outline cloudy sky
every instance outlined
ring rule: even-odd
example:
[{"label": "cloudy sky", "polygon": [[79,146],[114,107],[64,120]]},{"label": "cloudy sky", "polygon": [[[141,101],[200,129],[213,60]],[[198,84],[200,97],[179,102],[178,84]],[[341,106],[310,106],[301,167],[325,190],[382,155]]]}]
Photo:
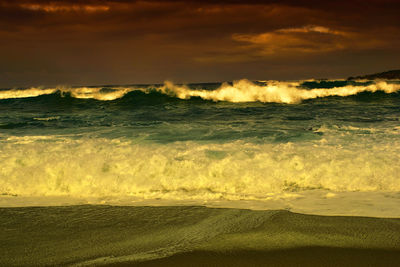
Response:
[{"label": "cloudy sky", "polygon": [[310,0],[257,1],[213,0],[160,1],[152,0],[135,1],[119,0],[62,0],[56,1],[34,0],[0,0],[0,87],[108,84],[155,83],[171,80],[177,82],[191,82],[226,81],[244,78],[253,79],[271,79],[336,78],[400,68],[400,0],[342,0],[332,1]]}]

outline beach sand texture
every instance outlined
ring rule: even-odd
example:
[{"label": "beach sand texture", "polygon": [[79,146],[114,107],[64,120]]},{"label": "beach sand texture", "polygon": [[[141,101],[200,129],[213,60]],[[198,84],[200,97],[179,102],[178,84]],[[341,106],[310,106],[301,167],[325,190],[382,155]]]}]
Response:
[{"label": "beach sand texture", "polygon": [[105,265],[118,266],[268,266],[395,266],[400,264],[400,219],[383,218],[324,216],[298,214],[287,211],[264,211],[210,208],[195,206],[140,207],[102,206],[82,205],[84,206],[44,207],[0,208],[0,250],[2,254],[0,266],[49,266],[54,265],[81,266]]}]

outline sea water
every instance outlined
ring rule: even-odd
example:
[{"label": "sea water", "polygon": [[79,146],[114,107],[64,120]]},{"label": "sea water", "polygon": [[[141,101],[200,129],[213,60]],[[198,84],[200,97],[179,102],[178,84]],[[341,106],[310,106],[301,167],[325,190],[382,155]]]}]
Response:
[{"label": "sea water", "polygon": [[297,81],[256,81],[240,80],[234,82],[179,85],[170,82],[152,85],[128,85],[40,88],[6,88],[0,90],[0,206],[4,207],[91,204],[130,205],[202,205],[206,206],[254,209],[283,209],[304,213],[330,215],[354,215],[388,217],[400,217],[400,81],[374,81],[317,80]]}]

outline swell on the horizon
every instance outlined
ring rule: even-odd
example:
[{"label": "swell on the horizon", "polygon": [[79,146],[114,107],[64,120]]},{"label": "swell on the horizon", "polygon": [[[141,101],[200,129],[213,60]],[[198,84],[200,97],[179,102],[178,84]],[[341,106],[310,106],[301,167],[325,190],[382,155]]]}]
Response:
[{"label": "swell on the horizon", "polygon": [[20,98],[28,98],[54,94],[58,92],[62,95],[68,95],[74,98],[83,99],[94,99],[104,101],[108,101],[117,99],[121,98],[129,92],[135,90],[135,88],[125,87],[108,88],[105,91],[103,87],[70,87],[72,88],[64,87],[45,88],[37,87],[33,87],[25,89],[16,89],[4,90],[0,91],[0,100]]},{"label": "swell on the horizon", "polygon": [[81,99],[93,99],[103,101],[110,101],[119,99],[133,91],[140,91],[146,94],[153,92],[157,92],[171,97],[175,97],[181,99],[188,99],[195,97],[211,101],[224,101],[236,103],[243,102],[252,102],[275,103],[295,104],[305,100],[334,96],[339,96],[343,97],[355,95],[365,92],[374,93],[380,91],[388,94],[400,91],[400,84],[383,81],[379,81],[366,85],[357,85],[352,84],[329,88],[322,88],[308,89],[302,87],[302,81],[293,82],[271,81],[260,83],[253,82],[246,79],[242,79],[231,83],[222,83],[216,90],[198,89],[193,89],[186,85],[178,85],[166,80],[162,86],[153,86],[139,87],[135,86],[117,87],[59,87],[49,88],[33,87],[25,89],[12,89],[0,91],[0,100],[19,98],[28,98],[53,94],[58,92],[62,95],[68,95],[74,98]]}]

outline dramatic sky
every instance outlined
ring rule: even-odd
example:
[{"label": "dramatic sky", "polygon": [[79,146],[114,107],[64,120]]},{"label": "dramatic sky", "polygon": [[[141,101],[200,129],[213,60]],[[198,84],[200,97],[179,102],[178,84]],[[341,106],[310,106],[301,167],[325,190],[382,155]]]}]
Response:
[{"label": "dramatic sky", "polygon": [[61,0],[57,1],[35,0],[0,0],[0,87],[107,84],[156,83],[167,79],[177,82],[199,82],[232,80],[244,78],[259,79],[336,78],[400,68],[400,0],[340,0],[334,1],[312,0],[253,1],[215,0],[158,1],[154,0],[131,1],[123,0]]}]

